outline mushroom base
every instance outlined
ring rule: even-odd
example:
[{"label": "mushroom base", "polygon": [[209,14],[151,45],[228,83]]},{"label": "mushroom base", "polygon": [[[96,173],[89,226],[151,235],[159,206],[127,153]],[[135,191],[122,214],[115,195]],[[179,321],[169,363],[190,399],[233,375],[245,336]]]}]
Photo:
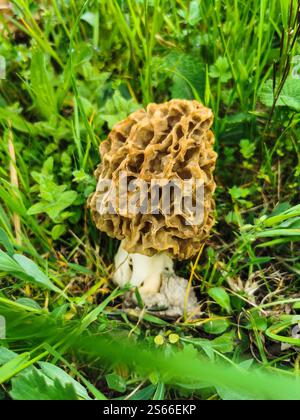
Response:
[{"label": "mushroom base", "polygon": [[[162,274],[162,283],[159,292],[142,295],[143,302],[147,310],[156,316],[170,319],[182,317],[185,313],[190,317],[196,316],[200,311],[196,296],[194,290],[190,291],[187,302],[186,301],[186,293],[188,285],[188,281],[175,275],[170,275]],[[125,309],[131,308],[138,312],[142,310],[138,307],[138,303],[134,292],[130,292],[126,294],[124,304]]]},{"label": "mushroom base", "polygon": [[[199,308],[195,293],[192,289],[186,301],[186,293],[188,285],[188,281],[175,275],[173,260],[168,256],[164,254],[158,254],[152,257],[148,257],[138,254],[128,254],[121,244],[120,248],[115,258],[115,264],[116,270],[112,281],[122,287],[130,283],[133,289],[138,288],[140,295],[147,310],[153,312],[153,315],[170,318],[177,318],[183,316],[185,312],[188,316],[199,314]],[[136,297],[135,292],[131,291],[125,295],[124,308],[132,308],[139,311],[138,303]]]}]

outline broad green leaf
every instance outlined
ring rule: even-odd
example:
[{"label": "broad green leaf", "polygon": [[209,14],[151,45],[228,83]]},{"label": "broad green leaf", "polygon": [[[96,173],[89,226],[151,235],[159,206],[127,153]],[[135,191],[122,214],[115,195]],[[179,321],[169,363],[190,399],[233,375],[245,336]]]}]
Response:
[{"label": "broad green leaf", "polygon": [[54,226],[51,232],[51,237],[52,235],[53,240],[58,240],[66,231],[66,226],[61,224],[59,225]]},{"label": "broad green leaf", "polygon": [[222,335],[213,340],[192,338],[190,339],[182,339],[183,342],[187,342],[192,344],[197,347],[200,347],[207,355],[211,360],[214,360],[215,352],[216,351],[224,354],[233,352],[234,348],[235,336],[235,332],[230,332]]},{"label": "broad green leaf", "polygon": [[228,332],[230,333],[226,333],[219,337],[211,341],[211,342],[213,349],[218,351],[219,352],[224,354],[233,352],[234,350],[236,337],[234,332]]},{"label": "broad green leaf", "polygon": [[223,83],[227,83],[231,78],[232,80],[232,73],[230,69],[229,63],[227,58],[223,57],[218,57],[218,58],[215,64],[210,67],[210,71],[209,73],[210,77],[219,79]]},{"label": "broad green leaf", "polygon": [[31,401],[35,400],[39,401],[52,400],[78,400],[74,386],[70,383],[63,385],[57,378],[53,381],[48,379],[43,373],[36,369],[32,369],[31,371],[20,375],[12,380],[12,389],[10,393],[11,397],[15,400],[26,400]]},{"label": "broad green leaf", "polygon": [[63,386],[67,386],[69,384],[73,386],[75,390],[77,395],[81,398],[85,400],[90,400],[90,398],[85,388],[62,369],[50,363],[44,362],[40,362],[39,365],[43,374],[47,376],[49,379],[53,381],[58,380]]},{"label": "broad green leaf", "polygon": [[[295,79],[291,77],[287,79],[287,80],[283,88],[278,100],[276,104],[277,107],[287,107],[294,110],[298,112],[300,111],[300,79]],[[272,80],[268,80],[262,88],[260,92],[260,99],[262,103],[268,107],[272,107],[274,101],[273,82]]]},{"label": "broad green leaf", "polygon": [[209,289],[208,294],[214,301],[229,313],[231,312],[231,305],[230,298],[228,294],[225,290],[225,289],[220,287],[217,287]]},{"label": "broad green leaf", "polygon": [[189,5],[188,18],[188,23],[192,26],[196,25],[201,19],[200,3],[199,0],[192,0]]},{"label": "broad green leaf", "polygon": [[112,129],[115,124],[124,119],[130,114],[141,107],[131,99],[127,99],[122,96],[119,90],[116,90],[112,98],[107,101],[103,109],[102,108],[101,118],[108,123],[109,128]]},{"label": "broad green leaf", "polygon": [[258,331],[265,332],[268,327],[268,322],[267,318],[263,316],[257,311],[252,311],[250,317],[250,324],[249,328],[252,329],[257,329]]},{"label": "broad green leaf", "polygon": [[224,333],[227,331],[230,325],[230,322],[226,319],[212,319],[212,320],[204,324],[203,327],[204,331],[209,334],[216,335],[220,335]]},{"label": "broad green leaf", "polygon": [[56,199],[52,202],[42,201],[34,205],[28,209],[27,214],[30,215],[34,215],[42,213],[47,213],[52,220],[57,219],[62,212],[73,204],[77,198],[78,195],[76,191],[67,191],[59,194]]},{"label": "broad green leaf", "polygon": [[178,99],[194,99],[198,97],[198,99],[203,99],[205,94],[206,74],[206,68],[203,62],[191,55],[184,53],[180,53],[173,51],[166,57],[162,68],[169,73],[173,80],[173,83],[171,87],[171,97]]},{"label": "broad green leaf", "polygon": [[84,13],[81,18],[81,20],[85,21],[86,22],[91,26],[93,27],[95,25],[96,21],[96,14],[89,11],[89,12]]},{"label": "broad green leaf", "polygon": [[256,144],[247,139],[244,139],[240,141],[240,149],[242,154],[245,159],[250,159],[254,155],[256,148]]},{"label": "broad green leaf", "polygon": [[53,204],[46,202],[41,202],[37,203],[28,209],[28,215],[35,215],[43,213],[47,213],[53,209]]},{"label": "broad green leaf", "polygon": [[108,387],[112,390],[119,391],[117,392],[123,393],[125,392],[127,387],[126,385],[126,381],[120,376],[114,373],[112,373],[105,376]]},{"label": "broad green leaf", "polygon": [[231,196],[233,200],[237,200],[241,198],[246,198],[251,194],[251,190],[248,188],[244,188],[235,186],[229,189],[229,191]]},{"label": "broad green leaf", "polygon": [[15,273],[21,272],[23,271],[21,267],[18,265],[16,261],[7,254],[1,250],[0,251],[0,272]]}]

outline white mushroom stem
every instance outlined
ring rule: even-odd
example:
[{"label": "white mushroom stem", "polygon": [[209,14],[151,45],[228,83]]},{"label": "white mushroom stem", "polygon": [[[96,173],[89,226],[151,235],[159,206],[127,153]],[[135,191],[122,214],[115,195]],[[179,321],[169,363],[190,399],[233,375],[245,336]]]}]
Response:
[{"label": "white mushroom stem", "polygon": [[161,253],[152,257],[148,257],[140,254],[130,254],[126,252],[121,243],[119,250],[115,258],[115,266],[116,270],[113,279],[114,282],[123,288],[127,284],[138,288],[142,296],[157,293],[160,291],[162,279],[162,275],[167,273],[171,274],[175,274],[173,261],[168,255]]}]

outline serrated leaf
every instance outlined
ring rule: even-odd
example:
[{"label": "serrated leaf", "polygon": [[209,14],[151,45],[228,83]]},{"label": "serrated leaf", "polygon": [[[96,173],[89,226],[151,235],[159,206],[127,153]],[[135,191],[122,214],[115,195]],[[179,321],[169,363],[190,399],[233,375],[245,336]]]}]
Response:
[{"label": "serrated leaf", "polygon": [[209,73],[210,77],[219,79],[223,83],[227,83],[232,77],[232,72],[231,74],[229,63],[227,58],[225,57],[218,57],[217,62],[216,60],[215,64],[210,67],[210,71]]},{"label": "serrated leaf", "polygon": [[246,198],[250,195],[251,191],[249,188],[243,188],[235,186],[231,188],[230,188],[229,192],[233,200],[237,200],[241,198]]},{"label": "serrated leaf", "polygon": [[213,340],[203,339],[183,339],[183,341],[192,343],[193,345],[201,348],[212,361],[215,355],[215,351],[217,351],[224,354],[233,352],[234,348],[235,334],[234,332],[230,332],[222,335]]},{"label": "serrated leaf", "polygon": [[54,220],[58,218],[61,212],[62,212],[73,204],[77,198],[78,195],[76,191],[66,191],[58,194],[56,199],[52,202],[42,201],[34,205],[28,209],[27,214],[30,215],[34,215],[43,213],[47,213],[52,220]]},{"label": "serrated leaf", "polygon": [[35,400],[39,401],[52,400],[52,401],[59,400],[78,400],[74,386],[70,383],[63,385],[57,378],[53,381],[48,379],[43,373],[36,369],[32,369],[31,371],[12,379],[12,389],[10,393],[11,397],[15,400],[26,400],[31,401]]},{"label": "serrated leaf", "polygon": [[240,141],[240,149],[242,154],[244,158],[248,160],[249,159],[254,155],[256,148],[256,144],[247,139],[244,139]]},{"label": "serrated leaf", "polygon": [[62,384],[60,385],[66,386],[69,384],[73,385],[77,395],[83,399],[85,400],[89,400],[91,399],[88,394],[85,388],[78,382],[62,369],[50,363],[44,362],[40,362],[39,365],[43,374],[47,376],[49,379],[53,381],[57,380]]},{"label": "serrated leaf", "polygon": [[108,123],[109,128],[112,129],[115,124],[124,119],[130,114],[140,108],[140,105],[139,105],[131,99],[126,99],[121,95],[120,91],[116,90],[113,96],[108,100],[107,100],[105,105],[102,109],[101,118]]}]

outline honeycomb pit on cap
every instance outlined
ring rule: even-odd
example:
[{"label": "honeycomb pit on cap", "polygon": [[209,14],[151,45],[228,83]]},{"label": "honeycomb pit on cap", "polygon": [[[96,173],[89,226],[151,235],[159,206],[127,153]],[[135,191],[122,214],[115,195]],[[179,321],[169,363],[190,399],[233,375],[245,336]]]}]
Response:
[{"label": "honeycomb pit on cap", "polygon": [[96,192],[90,202],[93,220],[100,231],[106,232],[109,236],[123,241],[123,248],[130,254],[140,254],[148,256],[153,256],[158,253],[164,253],[177,260],[183,260],[191,258],[198,254],[201,247],[208,237],[214,222],[214,215],[215,203],[213,199],[213,194],[216,186],[213,177],[217,156],[213,149],[214,137],[211,128],[213,121],[213,112],[196,101],[178,100],[174,100],[161,104],[150,104],[146,110],[140,109],[115,126],[106,140],[100,145],[101,163],[96,172],[97,181],[107,179],[117,182],[121,173],[125,173],[131,179],[140,179],[150,184],[152,179],[162,179],[175,180],[194,179],[203,180],[204,186],[204,219],[202,225],[187,225],[184,216],[173,214],[168,215],[158,214],[152,214],[122,215],[116,208],[116,214],[100,214],[97,210],[97,201],[101,199],[101,194]]}]

